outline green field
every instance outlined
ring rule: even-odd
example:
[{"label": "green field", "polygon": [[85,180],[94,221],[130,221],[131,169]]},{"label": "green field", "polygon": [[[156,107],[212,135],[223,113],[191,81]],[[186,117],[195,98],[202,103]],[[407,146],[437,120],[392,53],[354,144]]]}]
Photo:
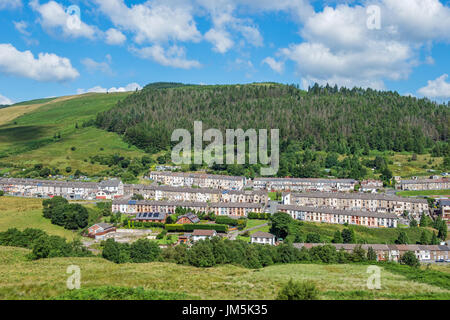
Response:
[{"label": "green field", "polygon": [[450,189],[446,189],[444,190],[430,190],[404,191],[400,191],[396,193],[399,196],[446,196],[450,196]]},{"label": "green field", "polygon": [[34,228],[43,230],[51,235],[57,235],[70,240],[81,237],[78,234],[72,231],[64,229],[63,227],[51,224],[50,220],[43,217],[42,212],[42,199],[33,199],[10,197],[2,196],[4,197],[0,197],[0,232],[8,230],[10,228],[16,228],[20,230],[23,230],[27,228]]},{"label": "green field", "polygon": [[[89,157],[100,154],[108,155],[117,153],[129,157],[136,157],[143,156],[144,152],[124,142],[119,135],[92,127],[82,127],[83,122],[95,119],[97,113],[115,106],[118,101],[131,93],[115,93],[113,94],[89,94],[52,100],[40,100],[34,104],[13,106],[4,110],[0,117],[0,162],[7,166],[19,168],[24,167],[30,167],[40,163],[51,167],[58,168],[63,174],[65,168],[69,166],[89,174],[94,174],[99,171],[107,169],[109,167],[96,164],[89,163]],[[54,134],[60,134],[62,139],[54,139]]]},{"label": "green field", "polygon": [[450,291],[433,285],[408,280],[401,275],[381,270],[381,290],[368,290],[367,285],[367,265],[332,265],[298,264],[277,265],[255,270],[229,265],[210,268],[198,268],[167,263],[115,264],[100,258],[57,258],[27,261],[24,256],[30,251],[26,249],[7,247],[0,247],[0,299],[47,299],[68,295],[76,298],[76,293],[71,293],[66,287],[67,275],[66,270],[69,265],[78,265],[81,270],[81,296],[88,290],[92,291],[96,288],[110,286],[125,288],[141,288],[145,290],[162,292],[170,294],[185,294],[190,297],[197,297],[202,300],[217,299],[275,299],[280,289],[289,279],[298,280],[313,280],[320,290],[320,299],[406,299],[410,298],[450,299]]}]

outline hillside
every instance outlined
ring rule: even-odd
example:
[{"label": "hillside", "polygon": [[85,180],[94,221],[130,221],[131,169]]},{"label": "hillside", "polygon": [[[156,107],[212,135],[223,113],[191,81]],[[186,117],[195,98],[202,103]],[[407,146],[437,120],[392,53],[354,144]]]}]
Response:
[{"label": "hillside", "polygon": [[117,134],[104,131],[90,125],[98,112],[105,111],[115,106],[117,102],[129,95],[131,93],[115,93],[113,94],[89,94],[51,99],[40,99],[24,103],[20,103],[4,109],[0,109],[0,174],[3,167],[3,172],[29,167],[39,164],[44,164],[52,168],[59,169],[64,175],[67,167],[78,169],[87,174],[94,174],[99,171],[107,169],[107,166],[89,163],[89,157],[101,154],[111,155],[116,153],[131,157],[140,156],[145,153],[128,145]]},{"label": "hillside", "polygon": [[[159,82],[149,84],[140,92],[107,94],[91,93],[82,95],[39,99],[19,103],[0,109],[0,175],[7,173],[24,177],[46,177],[50,174],[70,176],[77,172],[90,176],[117,176],[129,182],[136,181],[155,163],[170,163],[170,135],[174,128],[191,128],[194,120],[202,120],[205,128],[280,128],[282,142],[280,147],[281,157],[279,176],[306,177],[325,177],[330,175],[341,178],[389,178],[389,173],[406,177],[417,175],[430,175],[431,170],[437,173],[450,170],[450,147],[448,140],[449,107],[409,97],[402,97],[395,93],[356,89],[312,88],[307,93],[294,87],[273,83],[258,83],[246,85],[224,85],[206,86]],[[216,165],[210,168],[212,172],[253,177],[260,171],[258,165],[242,166]],[[184,170],[198,169],[186,166]]]},{"label": "hillside", "polygon": [[[114,264],[101,258],[56,258],[27,261],[24,256],[30,251],[24,249],[0,246],[0,268],[2,275],[0,279],[0,299],[46,299],[60,297],[76,298],[77,292],[70,292],[66,287],[67,276],[66,271],[68,265],[78,265],[81,270],[81,291],[78,296],[90,296],[88,291],[95,292],[94,288],[101,288],[105,286],[114,286],[120,288],[134,288],[139,287],[145,290],[162,292],[171,299],[174,294],[185,294],[189,297],[197,297],[202,300],[215,299],[274,299],[282,286],[291,279],[296,280],[313,280],[320,291],[320,298],[327,299],[449,299],[450,291],[430,284],[412,281],[401,275],[392,273],[384,269],[381,274],[382,290],[367,290],[367,265],[331,265],[297,264],[277,265],[255,270],[228,265],[210,268],[198,268],[178,265],[171,263]],[[21,278],[20,286],[16,281]],[[448,268],[441,271],[448,272]],[[185,278],[189,273],[189,279]]]}]

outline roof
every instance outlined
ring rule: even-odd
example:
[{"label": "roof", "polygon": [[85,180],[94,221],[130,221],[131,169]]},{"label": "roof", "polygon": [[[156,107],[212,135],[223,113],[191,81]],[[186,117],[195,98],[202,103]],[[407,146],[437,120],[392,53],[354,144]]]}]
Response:
[{"label": "roof", "polygon": [[139,212],[141,213],[137,213],[134,219],[135,220],[163,220],[166,218],[166,214],[165,213],[155,212]]},{"label": "roof", "polygon": [[450,183],[450,180],[447,178],[441,178],[437,179],[419,179],[405,180],[401,180],[400,184],[412,184],[431,183]]},{"label": "roof", "polygon": [[216,230],[211,230],[195,229],[192,234],[192,236],[213,236],[217,234]]},{"label": "roof", "polygon": [[184,217],[189,219],[192,223],[196,223],[200,222],[200,220],[197,215],[196,215],[192,213],[187,213],[187,214],[179,216],[177,220],[177,221]]},{"label": "roof", "polygon": [[153,171],[149,173],[151,174],[149,175],[165,176],[172,176],[176,177],[193,178],[213,179],[228,180],[240,180],[245,181],[245,177],[243,176],[233,176],[221,175],[217,175],[202,173],[193,173],[181,172],[159,171]]},{"label": "roof", "polygon": [[329,243],[325,244],[315,243],[294,243],[293,246],[300,249],[304,247],[308,249],[317,246],[330,245],[334,246],[337,250],[344,249],[348,251],[352,251],[355,247],[360,246],[367,251],[370,246],[375,250],[378,251],[398,250],[399,251],[417,251],[421,250],[434,251],[450,251],[450,247],[446,246],[436,245],[420,245],[410,244],[406,245],[390,244],[339,244]]},{"label": "roof", "polygon": [[296,183],[356,183],[357,181],[353,179],[334,179],[312,178],[268,178],[260,177],[254,179],[254,182],[275,182]]},{"label": "roof", "polygon": [[439,199],[439,204],[442,206],[450,206],[450,199],[441,199],[440,201]]},{"label": "roof", "polygon": [[113,225],[106,223],[98,223],[94,225],[91,227],[97,226],[103,229],[108,229],[113,227]]},{"label": "roof", "polygon": [[274,235],[270,233],[259,231],[254,233],[251,236],[251,238],[275,238],[275,235]]}]

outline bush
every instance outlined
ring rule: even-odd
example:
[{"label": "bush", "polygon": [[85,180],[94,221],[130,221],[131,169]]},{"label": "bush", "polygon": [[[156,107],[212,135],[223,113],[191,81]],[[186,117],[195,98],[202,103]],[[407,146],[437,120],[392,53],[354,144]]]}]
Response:
[{"label": "bush", "polygon": [[419,260],[414,253],[415,252],[409,251],[407,251],[400,259],[400,263],[406,265],[413,267],[418,267],[420,266],[420,262]]},{"label": "bush", "polygon": [[299,282],[295,282],[291,279],[287,284],[285,284],[278,294],[277,300],[317,300],[318,298],[319,292],[316,287],[314,283],[310,281]]}]

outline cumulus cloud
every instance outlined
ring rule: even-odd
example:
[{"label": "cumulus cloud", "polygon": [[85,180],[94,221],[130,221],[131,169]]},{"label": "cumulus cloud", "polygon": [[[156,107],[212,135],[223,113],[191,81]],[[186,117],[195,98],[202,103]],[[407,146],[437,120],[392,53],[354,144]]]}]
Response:
[{"label": "cumulus cloud", "polygon": [[183,1],[148,1],[142,4],[137,4],[129,7],[121,0],[94,0],[98,5],[101,12],[108,16],[115,25],[120,27],[125,30],[135,33],[135,39],[136,43],[163,42],[170,40],[189,41],[200,41],[201,35],[197,29],[195,21],[192,13],[193,9],[189,2]]},{"label": "cumulus cloud", "polygon": [[13,101],[10,99],[0,94],[0,105],[9,105],[13,104]]},{"label": "cumulus cloud", "polygon": [[30,36],[30,32],[28,30],[27,32],[28,24],[28,23],[24,21],[14,21],[13,23],[15,27],[15,29],[21,33],[22,34],[26,36]]},{"label": "cumulus cloud", "polygon": [[274,58],[270,57],[266,57],[262,62],[266,64],[273,70],[278,73],[282,73],[284,69],[284,62],[280,61],[276,61]]},{"label": "cumulus cloud", "polygon": [[448,74],[443,74],[443,75],[439,77],[434,80],[430,80],[427,82],[427,86],[423,87],[418,90],[418,93],[422,94],[424,96],[431,98],[446,99],[450,98],[450,82],[445,81],[448,77]]},{"label": "cumulus cloud", "polygon": [[84,89],[77,89],[77,94],[92,93],[105,93],[110,92],[108,93],[125,92],[140,90],[143,88],[137,83],[131,83],[123,87],[119,87],[119,88],[114,87],[107,89],[100,86],[96,86],[92,88],[86,90]]},{"label": "cumulus cloud", "polygon": [[40,14],[39,21],[43,28],[49,31],[54,30],[61,30],[63,35],[62,36],[76,38],[83,37],[91,39],[94,39],[99,32],[96,27],[88,25],[82,21],[82,16],[80,11],[80,17],[76,14],[69,14],[63,6],[53,0],[41,5],[38,0],[33,0],[29,2],[32,9]]},{"label": "cumulus cloud", "polygon": [[217,30],[213,28],[208,31],[205,35],[205,39],[213,44],[213,50],[220,53],[224,53],[228,51],[234,45],[234,41],[231,39],[231,35],[225,30]]},{"label": "cumulus cloud", "polygon": [[[312,82],[336,84],[343,86],[354,85],[364,87],[368,86],[379,89],[384,87],[384,80],[394,80],[407,79],[415,66],[421,63],[432,63],[433,59],[429,55],[424,62],[419,62],[421,48],[433,41],[448,41],[450,37],[450,8],[442,5],[438,0],[412,0],[408,1],[388,0],[379,0],[373,3],[380,7],[381,29],[371,29],[367,27],[368,16],[366,7],[359,5],[352,5],[342,4],[335,7],[325,7],[322,11],[314,12],[308,17],[303,17],[304,24],[300,31],[303,41],[299,43],[292,43],[288,47],[279,49],[276,53],[284,63],[288,60],[293,61],[305,87]],[[270,65],[271,61],[266,58],[264,62]]]},{"label": "cumulus cloud", "polygon": [[0,0],[0,10],[7,9],[15,9],[22,6],[22,1],[20,0]]},{"label": "cumulus cloud", "polygon": [[108,44],[113,45],[118,45],[123,44],[126,40],[126,36],[120,31],[116,29],[112,28],[111,28],[105,32],[105,36],[106,38],[105,42]]},{"label": "cumulus cloud", "polygon": [[10,44],[0,44],[0,72],[6,74],[29,78],[39,81],[55,81],[59,82],[76,79],[79,75],[78,71],[72,67],[70,60],[68,58],[60,57],[52,53],[39,53],[37,58],[29,51],[20,51]]},{"label": "cumulus cloud", "polygon": [[201,65],[198,61],[194,60],[190,60],[186,59],[185,54],[185,48],[174,45],[167,50],[165,50],[162,46],[158,45],[154,45],[152,46],[146,47],[139,49],[132,47],[130,51],[140,57],[146,59],[150,59],[164,66],[168,66],[177,68],[188,69],[195,67],[200,67]]},{"label": "cumulus cloud", "polygon": [[96,71],[100,71],[101,72],[109,75],[113,75],[113,72],[110,66],[110,64],[112,60],[111,56],[109,55],[110,54],[106,55],[106,61],[100,62],[98,62],[90,58],[85,58],[81,61],[84,66],[88,69],[88,72],[92,73]]}]

